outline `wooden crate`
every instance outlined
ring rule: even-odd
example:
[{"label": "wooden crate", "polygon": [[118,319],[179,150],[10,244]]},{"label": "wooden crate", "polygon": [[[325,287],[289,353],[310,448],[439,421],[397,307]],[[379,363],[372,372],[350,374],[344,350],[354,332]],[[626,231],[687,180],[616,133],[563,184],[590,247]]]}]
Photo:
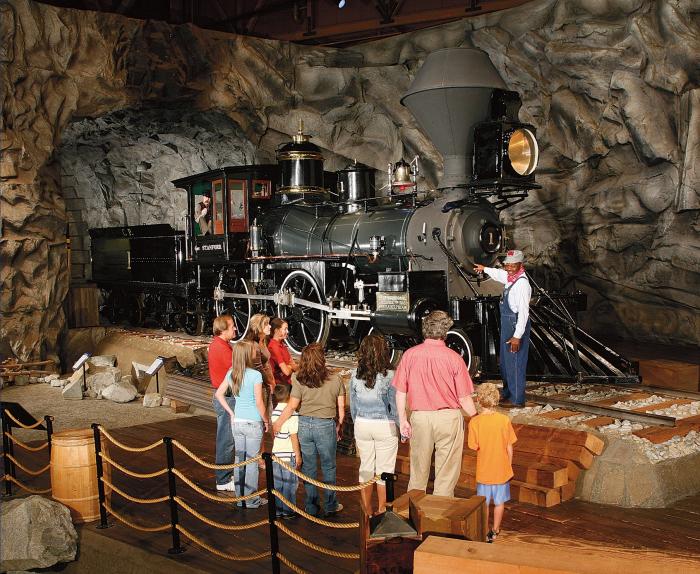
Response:
[{"label": "wooden crate", "polygon": [[95,284],[89,283],[71,285],[68,298],[68,327],[73,328],[99,326],[99,289]]},{"label": "wooden crate", "polygon": [[642,378],[642,383],[649,386],[696,392],[700,390],[700,365],[666,360],[639,360],[639,373]]},{"label": "wooden crate", "polygon": [[488,529],[486,499],[481,496],[473,496],[468,499],[422,494],[409,497],[409,517],[414,526],[423,538],[429,535],[440,534],[463,538],[470,540],[485,542]]}]

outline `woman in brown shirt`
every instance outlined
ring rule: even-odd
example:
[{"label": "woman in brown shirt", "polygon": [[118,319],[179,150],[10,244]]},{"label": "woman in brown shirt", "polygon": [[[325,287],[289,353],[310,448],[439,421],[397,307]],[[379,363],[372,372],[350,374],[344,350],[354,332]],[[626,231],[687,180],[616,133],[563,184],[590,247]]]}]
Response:
[{"label": "woman in brown shirt", "polygon": [[264,314],[255,314],[250,318],[248,330],[244,339],[253,342],[256,351],[253,362],[253,367],[261,373],[263,379],[266,402],[270,403],[269,399],[275,386],[275,381],[270,360],[270,353],[267,347],[266,340],[270,333],[270,317]]}]

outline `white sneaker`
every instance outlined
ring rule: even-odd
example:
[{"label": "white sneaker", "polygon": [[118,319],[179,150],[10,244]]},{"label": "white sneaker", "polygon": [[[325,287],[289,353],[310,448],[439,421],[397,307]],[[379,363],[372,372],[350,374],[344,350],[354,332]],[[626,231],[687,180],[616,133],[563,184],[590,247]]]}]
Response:
[{"label": "white sneaker", "polygon": [[235,492],[235,485],[234,480],[231,480],[230,482],[222,484],[216,484],[216,490],[219,491],[230,491]]}]

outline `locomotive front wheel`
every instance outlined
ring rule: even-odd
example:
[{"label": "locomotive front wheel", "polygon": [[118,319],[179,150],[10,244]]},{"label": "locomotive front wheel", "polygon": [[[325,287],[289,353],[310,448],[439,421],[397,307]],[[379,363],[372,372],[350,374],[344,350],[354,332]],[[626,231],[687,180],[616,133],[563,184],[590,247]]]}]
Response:
[{"label": "locomotive front wheel", "polygon": [[[224,299],[215,301],[215,307],[216,315],[228,314],[232,316],[236,329],[236,333],[233,339],[235,341],[243,338],[246,334],[249,327],[249,321],[252,314],[251,299],[226,298]],[[254,288],[249,285],[247,281],[241,278],[236,278],[233,285],[223,287],[224,291],[229,293],[250,295],[254,293]]]},{"label": "locomotive front wheel", "polygon": [[198,335],[202,334],[204,327],[204,319],[201,313],[184,313],[181,319],[181,323],[185,332],[190,335]]},{"label": "locomotive front wheel", "polygon": [[[293,306],[278,305],[278,315],[288,323],[289,333],[287,339],[287,345],[299,354],[303,348],[310,343],[317,342],[325,345],[329,331],[330,323],[326,311],[306,306],[297,303]],[[325,304],[325,300],[317,283],[311,274],[304,270],[295,270],[286,277],[281,286],[281,290],[287,290],[292,292],[296,298],[320,304]]]},{"label": "locomotive front wheel", "polygon": [[136,327],[143,327],[145,320],[145,311],[143,302],[141,296],[136,295],[130,298],[129,319],[130,324]]},{"label": "locomotive front wheel", "polygon": [[464,330],[458,328],[448,331],[445,341],[446,346],[459,354],[463,359],[471,376],[475,376],[478,369],[478,362],[474,355],[473,346],[470,339]]}]

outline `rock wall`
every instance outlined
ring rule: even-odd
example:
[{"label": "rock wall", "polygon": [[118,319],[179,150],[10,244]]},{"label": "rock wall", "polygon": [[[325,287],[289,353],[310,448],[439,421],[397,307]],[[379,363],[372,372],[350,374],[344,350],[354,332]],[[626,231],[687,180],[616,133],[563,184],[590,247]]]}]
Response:
[{"label": "rock wall", "polygon": [[442,160],[399,100],[427,54],[442,47],[465,45],[485,49],[509,87],[522,93],[521,119],[536,125],[542,150],[538,180],[544,188],[505,214],[512,244],[523,249],[548,280],[570,276],[589,291],[595,309],[586,316],[593,329],[652,341],[698,344],[698,324],[700,145],[700,28],[697,4],[691,0],[536,0],[522,7],[343,50],[299,46],[89,12],[65,10],[21,0],[0,5],[0,56],[3,106],[0,120],[1,254],[11,265],[2,267],[0,354],[28,358],[54,354],[64,322],[62,307],[69,276],[63,240],[69,215],[75,232],[98,220],[104,224],[148,222],[163,216],[176,222],[181,208],[167,181],[179,175],[243,160],[269,161],[276,145],[295,131],[298,118],[334,160],[326,165],[334,169],[349,157],[382,170],[390,160],[421,154],[425,187],[435,185]]}]

